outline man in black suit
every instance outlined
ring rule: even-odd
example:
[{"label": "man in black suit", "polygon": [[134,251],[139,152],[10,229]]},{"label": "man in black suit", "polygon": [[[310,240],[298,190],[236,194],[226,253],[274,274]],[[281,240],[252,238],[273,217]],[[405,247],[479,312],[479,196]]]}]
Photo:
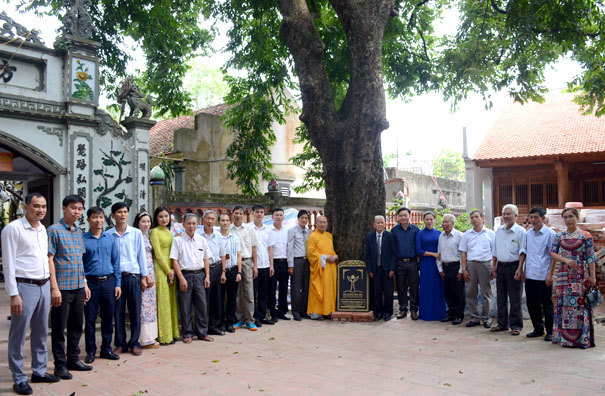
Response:
[{"label": "man in black suit", "polygon": [[366,264],[369,275],[372,279],[374,291],[374,316],[375,320],[383,319],[387,321],[391,319],[393,312],[393,279],[395,272],[397,256],[396,243],[394,237],[390,232],[384,231],[385,227],[385,220],[384,216],[377,215],[374,220],[374,225],[375,231],[367,234],[366,239]]}]

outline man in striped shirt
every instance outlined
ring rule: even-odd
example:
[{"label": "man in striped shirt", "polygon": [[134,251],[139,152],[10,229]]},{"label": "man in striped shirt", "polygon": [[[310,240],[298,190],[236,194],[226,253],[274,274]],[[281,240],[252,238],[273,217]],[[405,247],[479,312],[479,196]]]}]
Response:
[{"label": "man in striped shirt", "polygon": [[[226,282],[222,284],[221,293],[224,303],[224,310],[222,316],[223,325],[227,332],[233,333],[235,330],[233,326],[236,322],[236,299],[238,292],[238,288],[242,275],[242,267],[241,244],[238,236],[230,233],[230,228],[231,222],[228,214],[220,214],[219,218],[220,232],[224,243],[226,262],[225,266],[226,276]],[[249,329],[256,330],[256,327]]]}]

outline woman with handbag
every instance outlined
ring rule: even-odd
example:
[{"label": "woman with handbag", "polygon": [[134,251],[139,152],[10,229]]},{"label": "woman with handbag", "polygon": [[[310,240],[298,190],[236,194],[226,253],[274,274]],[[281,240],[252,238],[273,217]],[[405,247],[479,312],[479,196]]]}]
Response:
[{"label": "woman with handbag", "polygon": [[579,216],[577,209],[573,208],[567,208],[561,213],[567,229],[556,234],[551,251],[551,255],[558,265],[552,265],[546,281],[547,286],[554,283],[555,287],[556,303],[554,318],[553,337],[553,343],[561,346],[587,348],[595,346],[593,332],[592,313],[590,308],[585,305],[584,299],[589,286],[596,286],[595,261],[593,239],[590,233],[582,230],[577,227]]}]

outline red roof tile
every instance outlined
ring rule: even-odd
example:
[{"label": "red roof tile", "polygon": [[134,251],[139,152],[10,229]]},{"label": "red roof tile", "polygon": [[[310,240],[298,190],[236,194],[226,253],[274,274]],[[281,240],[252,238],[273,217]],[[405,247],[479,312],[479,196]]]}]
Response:
[{"label": "red roof tile", "polygon": [[582,115],[578,105],[572,102],[573,94],[551,93],[546,96],[543,104],[532,102],[522,105],[518,103],[511,103],[506,106],[499,118],[480,144],[473,158],[475,160],[484,160],[559,155],[598,152],[605,152],[605,117],[598,118],[593,115]]},{"label": "red roof tile", "polygon": [[[159,121],[150,129],[150,156],[158,156],[160,153],[169,154],[173,153],[174,131],[181,128],[193,129],[195,122],[194,120],[195,116],[186,115],[175,118]],[[206,114],[222,116],[228,107],[226,104],[220,104],[195,111],[195,115],[202,113]]]}]

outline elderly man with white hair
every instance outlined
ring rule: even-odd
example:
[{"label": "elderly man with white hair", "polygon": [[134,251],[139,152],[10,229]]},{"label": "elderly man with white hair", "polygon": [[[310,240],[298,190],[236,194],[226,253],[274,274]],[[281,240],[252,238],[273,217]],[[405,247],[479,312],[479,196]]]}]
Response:
[{"label": "elderly man with white hair", "polygon": [[[513,335],[519,335],[523,327],[523,320],[521,304],[522,290],[522,274],[526,253],[526,230],[516,223],[518,209],[515,205],[509,204],[503,207],[502,212],[503,225],[498,228],[495,235],[495,241],[492,253],[493,258],[492,265],[492,277],[496,278],[497,292],[497,306],[498,310],[497,325],[491,328],[491,332],[507,331],[510,325]],[[510,313],[508,309],[508,300],[510,300]]]},{"label": "elderly man with white hair", "polygon": [[440,321],[447,322],[451,321],[453,325],[458,325],[463,322],[465,304],[464,285],[465,283],[462,275],[461,258],[461,253],[459,250],[459,246],[463,233],[454,228],[456,220],[455,216],[451,214],[447,214],[443,216],[442,223],[443,231],[440,235],[438,241],[438,250],[439,258],[436,263],[439,273],[444,281],[444,292],[447,305],[447,316]]}]

